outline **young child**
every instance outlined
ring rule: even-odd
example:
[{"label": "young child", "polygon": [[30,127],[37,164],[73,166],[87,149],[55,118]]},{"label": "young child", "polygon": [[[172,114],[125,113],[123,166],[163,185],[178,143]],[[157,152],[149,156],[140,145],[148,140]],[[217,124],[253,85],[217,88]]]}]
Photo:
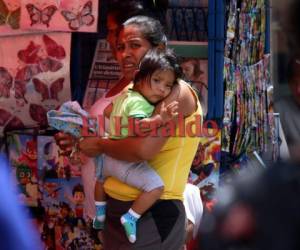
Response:
[{"label": "young child", "polygon": [[[173,119],[177,114],[177,102],[173,102],[166,106],[162,103],[160,113],[152,115],[156,104],[157,104],[170,94],[173,86],[177,82],[177,78],[181,77],[181,69],[173,52],[169,50],[162,51],[155,49],[148,52],[142,60],[133,82],[133,88],[117,97],[105,110],[105,115],[110,117],[110,138],[115,139],[120,139],[125,138],[130,135],[127,127],[129,118],[135,118],[135,124],[139,123],[144,125],[141,127],[152,127],[155,122],[155,127],[158,127]],[[121,222],[124,227],[127,236],[130,242],[134,243],[136,240],[136,225],[137,221],[145,211],[151,207],[160,197],[163,191],[164,184],[158,174],[149,166],[147,162],[135,163],[116,160],[104,154],[101,158],[97,158],[97,167],[102,168],[98,179],[95,186],[96,217],[94,220],[94,227],[103,228],[105,217],[105,195],[103,187],[103,180],[108,176],[113,176],[124,182],[137,188],[143,191],[141,195],[136,199],[128,212],[121,217]],[[48,117],[49,125],[74,135],[78,137],[78,124],[74,134],[74,126],[70,126],[70,119],[65,119],[66,113],[63,114],[56,111],[48,111]],[[120,124],[120,134],[117,130],[116,117],[121,117]],[[64,106],[65,104],[61,107],[65,111],[70,111],[72,108]],[[82,110],[76,110],[76,114],[82,114]]]}]

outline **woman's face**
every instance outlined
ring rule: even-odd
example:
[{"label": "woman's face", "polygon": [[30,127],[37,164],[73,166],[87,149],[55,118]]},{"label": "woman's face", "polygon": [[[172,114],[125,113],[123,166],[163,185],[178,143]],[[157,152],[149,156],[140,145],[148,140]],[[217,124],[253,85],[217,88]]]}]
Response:
[{"label": "woman's face", "polygon": [[133,80],[135,72],[138,68],[140,61],[146,53],[152,46],[148,40],[144,38],[138,27],[134,25],[128,25],[123,28],[118,37],[116,54],[117,60],[119,64],[124,77],[129,80]]}]

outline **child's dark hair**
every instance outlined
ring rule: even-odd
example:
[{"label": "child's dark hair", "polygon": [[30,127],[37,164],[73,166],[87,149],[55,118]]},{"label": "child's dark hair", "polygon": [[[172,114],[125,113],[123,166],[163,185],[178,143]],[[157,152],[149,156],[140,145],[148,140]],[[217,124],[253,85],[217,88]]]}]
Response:
[{"label": "child's dark hair", "polygon": [[177,83],[177,79],[182,77],[182,71],[175,54],[171,49],[163,49],[165,50],[157,49],[150,49],[146,54],[141,61],[139,66],[139,70],[135,76],[134,81],[135,84],[151,76],[156,70],[172,70],[174,73],[175,78],[175,82],[173,83]]}]

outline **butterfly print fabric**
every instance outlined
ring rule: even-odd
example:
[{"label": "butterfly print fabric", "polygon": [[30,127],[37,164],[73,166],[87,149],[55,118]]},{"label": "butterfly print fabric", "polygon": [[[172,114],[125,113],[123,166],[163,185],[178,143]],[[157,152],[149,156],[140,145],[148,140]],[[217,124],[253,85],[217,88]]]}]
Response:
[{"label": "butterfly print fabric", "polygon": [[23,30],[22,30],[20,26],[21,12],[21,0],[0,0],[0,36],[16,35],[26,33],[30,33],[33,31]]},{"label": "butterfly print fabric", "polygon": [[70,49],[71,33],[52,33],[44,34],[30,34],[18,36],[18,39],[10,36],[1,38],[0,47],[0,106],[2,111],[0,113],[0,137],[3,131],[8,129],[8,125],[11,127],[22,126],[30,127],[39,125],[43,127],[47,125],[47,121],[45,117],[46,112],[51,109],[55,109],[70,98],[70,81],[69,77],[70,57]]},{"label": "butterfly print fabric", "polygon": [[7,131],[15,129],[20,129],[24,128],[24,124],[23,123],[20,119],[4,109],[0,108],[0,135],[3,135],[4,132]]},{"label": "butterfly print fabric", "polygon": [[97,30],[98,7],[99,1],[97,0],[22,0],[21,7],[21,18],[20,25],[23,29],[36,30],[69,31],[74,32],[78,31],[83,32],[96,32]]},{"label": "butterfly print fabric", "polygon": [[21,28],[21,13],[22,11],[21,0],[0,0],[0,37],[5,36],[18,35],[32,33],[37,31],[30,30],[26,30]]},{"label": "butterfly print fabric", "polygon": [[77,11],[73,12],[75,11],[65,10],[61,11],[61,13],[65,19],[68,23],[69,28],[74,31],[78,30],[82,27],[87,26],[92,26],[94,23],[95,19],[92,12],[93,8],[92,1],[87,1],[83,6],[81,10]]},{"label": "butterfly print fabric", "polygon": [[25,6],[28,12],[30,19],[31,23],[30,26],[32,26],[36,24],[42,24],[47,26],[48,28],[52,17],[55,13],[57,11],[57,7],[54,5],[50,5],[40,9],[33,4],[28,4]]},{"label": "butterfly print fabric", "polygon": [[20,2],[18,1],[16,1],[14,5],[14,1],[9,1],[5,2],[4,0],[0,0],[0,25],[6,25],[10,27],[11,29],[16,30],[14,29],[19,29],[20,25],[20,19],[21,11]]},{"label": "butterfly print fabric", "polygon": [[10,96],[10,90],[12,86],[13,82],[13,79],[11,75],[6,68],[2,67],[0,67],[0,97],[4,97],[9,98]]}]

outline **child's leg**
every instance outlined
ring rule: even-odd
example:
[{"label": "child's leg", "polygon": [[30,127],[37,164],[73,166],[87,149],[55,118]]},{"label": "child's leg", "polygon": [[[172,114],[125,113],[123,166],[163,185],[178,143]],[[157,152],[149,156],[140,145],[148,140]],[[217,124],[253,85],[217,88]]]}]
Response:
[{"label": "child's leg", "polygon": [[95,185],[94,196],[96,211],[96,215],[93,221],[93,227],[96,229],[103,229],[104,227],[105,216],[106,208],[106,195],[103,187],[104,179],[102,172],[103,164],[102,156],[100,156],[95,158],[95,165],[96,175],[97,179]]},{"label": "child's leg", "polygon": [[154,189],[148,192],[144,192],[136,199],[131,208],[133,210],[138,214],[142,215],[143,214],[160,198],[164,190],[164,188],[163,186]]},{"label": "child's leg", "polygon": [[124,227],[126,232],[126,234],[130,242],[133,243],[136,241],[136,223],[143,213],[147,210],[159,199],[162,194],[164,189],[163,186],[154,189],[148,192],[143,192],[135,201],[132,206],[127,213],[122,216],[120,220]]},{"label": "child's leg", "polygon": [[149,166],[147,162],[133,163],[117,160],[106,155],[104,155],[103,160],[104,161],[103,168],[103,175],[107,177],[108,176],[112,176],[127,184],[137,188],[144,192],[137,199],[133,205],[126,214],[123,215],[120,220],[124,227],[128,238],[131,243],[135,242],[136,238],[136,222],[145,211],[152,206],[156,200],[160,197],[164,186],[163,182],[159,175]]},{"label": "child's leg", "polygon": [[145,162],[144,163],[132,164],[128,170],[126,179],[126,183],[127,183],[136,187],[144,192],[137,198],[128,212],[121,217],[121,222],[125,229],[128,238],[130,242],[134,243],[136,240],[136,225],[137,221],[141,216],[147,210],[159,199],[162,194],[164,189],[164,185],[161,179],[157,173]]},{"label": "child's leg", "polygon": [[95,184],[94,199],[95,199],[96,211],[96,219],[99,221],[104,222],[105,218],[106,199],[106,197],[103,186],[103,183],[98,180],[97,180]]},{"label": "child's leg", "polygon": [[106,209],[105,192],[104,193],[103,183],[98,180],[97,180],[95,184],[94,198],[95,200],[96,214],[95,218],[93,220],[93,227],[98,230],[103,229],[104,229],[104,225]]}]

